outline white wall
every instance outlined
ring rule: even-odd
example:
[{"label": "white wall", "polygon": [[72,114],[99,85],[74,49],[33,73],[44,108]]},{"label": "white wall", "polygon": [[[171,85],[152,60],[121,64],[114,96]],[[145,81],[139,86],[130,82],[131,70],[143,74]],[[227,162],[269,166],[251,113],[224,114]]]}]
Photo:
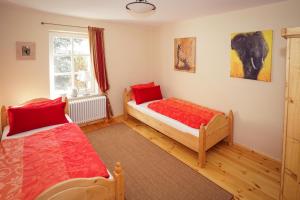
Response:
[{"label": "white wall", "polygon": [[[227,112],[231,109],[234,111],[235,120],[234,125],[234,142],[279,160],[281,160],[284,106],[285,59],[285,53],[286,41],[280,36],[282,27],[300,26],[300,1],[295,0],[285,2],[227,13],[165,25],[160,27],[156,32],[156,79],[162,86],[164,93],[168,96],[174,96]],[[234,78],[230,78],[230,34],[236,32],[244,32],[261,30],[270,29],[274,30],[273,35],[273,49],[272,82],[268,83],[264,82]],[[192,36],[197,38],[196,61],[196,74],[174,71],[173,68],[174,38]]]},{"label": "white wall", "polygon": [[[153,80],[153,73],[151,61],[152,45],[152,27],[141,26],[129,24],[124,24],[101,21],[90,20],[45,13],[0,2],[0,87],[0,104],[12,105],[17,104],[29,99],[39,97],[47,97],[50,95],[49,76],[49,34],[49,30],[60,30],[67,31],[86,32],[86,29],[78,29],[54,26],[42,26],[40,21],[85,26],[91,25],[105,28],[105,40],[107,67],[109,80],[111,86],[110,95],[114,113],[117,115],[122,114],[122,94],[123,88],[133,83]],[[22,61],[16,60],[15,45],[16,41],[36,42],[36,60],[32,61]]]}]

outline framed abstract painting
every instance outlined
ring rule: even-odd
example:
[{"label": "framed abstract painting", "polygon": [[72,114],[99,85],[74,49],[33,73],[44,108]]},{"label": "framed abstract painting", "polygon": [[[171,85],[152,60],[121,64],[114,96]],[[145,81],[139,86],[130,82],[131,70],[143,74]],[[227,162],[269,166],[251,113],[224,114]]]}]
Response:
[{"label": "framed abstract painting", "polygon": [[272,30],[264,30],[266,31],[261,31],[242,33],[233,33],[231,36],[231,51],[230,55],[231,61],[231,65],[230,76],[233,77],[255,80],[270,82],[271,80],[272,54],[272,46],[273,34]]},{"label": "framed abstract painting", "polygon": [[184,71],[188,72],[195,73],[196,69],[196,61],[195,56],[196,58],[196,38],[194,37],[191,37],[187,38],[176,38],[174,41],[174,69],[180,71]]}]

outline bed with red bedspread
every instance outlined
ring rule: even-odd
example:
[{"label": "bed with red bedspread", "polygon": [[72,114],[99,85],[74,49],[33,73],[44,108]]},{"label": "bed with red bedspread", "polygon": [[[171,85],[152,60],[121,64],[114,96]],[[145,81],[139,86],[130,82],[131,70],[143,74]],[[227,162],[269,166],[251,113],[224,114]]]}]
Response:
[{"label": "bed with red bedspread", "polygon": [[40,132],[30,136],[6,140],[1,141],[0,152],[0,199],[14,200],[21,199],[34,199],[42,192],[48,188],[56,184],[69,179],[80,178],[103,177],[108,178],[109,174],[105,166],[79,127],[73,123],[67,123],[58,127]]},{"label": "bed with red bedspread", "polygon": [[117,161],[114,170],[110,174],[82,131],[68,116],[68,98],[58,98],[53,100],[44,98],[36,98],[16,106],[1,106],[1,120],[0,127],[3,135],[0,134],[1,143],[0,144],[0,199],[15,200],[22,199],[26,199],[46,200],[50,199],[79,200],[83,199],[92,200],[124,200],[124,179],[122,167]]},{"label": "bed with red bedspread", "polygon": [[125,89],[123,94],[124,116],[126,120],[129,115],[141,121],[171,138],[179,142],[198,153],[198,163],[200,167],[205,167],[206,159],[206,152],[212,147],[222,140],[226,140],[229,145],[232,145],[233,139],[233,112],[230,110],[227,116],[222,112],[179,99],[173,98],[164,99],[160,90],[160,86],[152,83],[133,85],[130,90]]}]

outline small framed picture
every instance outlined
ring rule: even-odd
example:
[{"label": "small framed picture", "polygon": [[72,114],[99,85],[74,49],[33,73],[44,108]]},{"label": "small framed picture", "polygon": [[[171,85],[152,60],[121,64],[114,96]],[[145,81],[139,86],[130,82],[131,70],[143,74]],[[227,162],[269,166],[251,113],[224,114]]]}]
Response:
[{"label": "small framed picture", "polygon": [[35,58],[35,43],[33,42],[16,42],[16,59],[19,60],[34,60]]}]

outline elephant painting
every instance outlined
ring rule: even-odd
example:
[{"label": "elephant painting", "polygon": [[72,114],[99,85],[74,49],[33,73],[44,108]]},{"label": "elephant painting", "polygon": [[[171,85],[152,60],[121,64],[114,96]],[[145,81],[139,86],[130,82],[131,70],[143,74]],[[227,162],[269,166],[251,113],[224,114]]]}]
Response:
[{"label": "elephant painting", "polygon": [[[271,50],[267,41],[262,31],[256,31],[258,32],[244,33],[236,34],[231,41],[231,49],[237,53],[233,55],[237,55],[242,65],[241,68],[243,72],[243,78],[247,79],[258,80],[259,73],[261,72],[264,67],[266,67],[265,62],[267,57]],[[265,75],[269,77],[265,78],[266,81],[270,80],[270,67],[272,66],[268,66],[269,71],[265,71]],[[268,64],[269,65],[271,64],[269,59]],[[272,30],[271,35],[272,37]]]}]

